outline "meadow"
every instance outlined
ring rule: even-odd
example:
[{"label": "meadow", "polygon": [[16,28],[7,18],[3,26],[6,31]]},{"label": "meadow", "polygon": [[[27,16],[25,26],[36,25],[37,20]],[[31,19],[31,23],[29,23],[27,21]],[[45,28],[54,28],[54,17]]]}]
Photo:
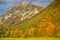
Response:
[{"label": "meadow", "polygon": [[38,38],[0,38],[0,40],[60,40],[60,38],[48,37],[50,38],[45,37],[42,37]]}]

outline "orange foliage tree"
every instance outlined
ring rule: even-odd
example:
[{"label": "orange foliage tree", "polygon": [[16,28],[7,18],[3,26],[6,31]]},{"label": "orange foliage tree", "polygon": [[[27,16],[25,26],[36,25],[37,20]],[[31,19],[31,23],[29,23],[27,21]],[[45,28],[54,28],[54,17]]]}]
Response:
[{"label": "orange foliage tree", "polygon": [[46,33],[44,33],[48,36],[53,36],[54,34],[54,30],[56,26],[53,24],[49,22],[48,25],[49,26],[45,29]]},{"label": "orange foliage tree", "polygon": [[60,26],[58,26],[57,28],[56,26],[56,31],[57,37],[60,37]]},{"label": "orange foliage tree", "polygon": [[23,36],[23,30],[19,30],[18,34],[19,36]]},{"label": "orange foliage tree", "polygon": [[23,30],[19,29],[21,30],[17,29],[15,31],[14,29],[14,34],[18,37],[22,37],[23,35]]},{"label": "orange foliage tree", "polygon": [[30,28],[29,31],[29,36],[34,36],[34,34],[36,30],[35,28]]}]

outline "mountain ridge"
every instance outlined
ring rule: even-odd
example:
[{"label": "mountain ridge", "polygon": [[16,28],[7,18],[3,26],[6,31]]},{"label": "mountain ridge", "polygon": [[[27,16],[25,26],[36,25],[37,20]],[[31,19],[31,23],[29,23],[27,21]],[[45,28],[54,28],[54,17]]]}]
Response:
[{"label": "mountain ridge", "polygon": [[[4,15],[0,15],[3,17],[0,17],[1,18],[0,21],[4,20],[7,20],[12,18],[13,19],[17,17],[21,17],[20,18],[24,16],[25,15],[24,19],[25,18],[29,16],[31,15],[33,16],[37,14],[34,13],[38,13],[40,9],[41,10],[44,9],[40,6],[38,6],[30,4],[23,2],[19,4],[9,10],[8,9],[8,13],[7,11]],[[21,20],[24,20],[23,17]],[[26,12],[25,13],[25,11],[26,11]],[[30,13],[29,14],[29,12],[30,12]],[[6,16],[5,17],[5,15],[6,15]],[[12,16],[12,17],[11,18],[11,16]],[[1,20],[1,19],[2,19],[3,20]],[[27,16],[27,15],[28,15],[28,16]]]}]

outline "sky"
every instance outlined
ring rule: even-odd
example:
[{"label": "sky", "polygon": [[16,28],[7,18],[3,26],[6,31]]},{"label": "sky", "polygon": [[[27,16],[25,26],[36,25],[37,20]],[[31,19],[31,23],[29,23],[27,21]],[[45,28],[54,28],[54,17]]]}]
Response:
[{"label": "sky", "polygon": [[0,0],[0,15],[4,14],[6,12],[13,7],[22,2],[26,2],[32,4],[44,7],[44,8],[48,6],[52,1],[53,3],[53,0]]}]

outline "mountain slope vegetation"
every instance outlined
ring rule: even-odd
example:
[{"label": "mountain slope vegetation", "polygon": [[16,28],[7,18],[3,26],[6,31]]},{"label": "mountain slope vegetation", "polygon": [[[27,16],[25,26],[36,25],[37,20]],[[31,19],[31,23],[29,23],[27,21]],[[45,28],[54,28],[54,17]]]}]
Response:
[{"label": "mountain slope vegetation", "polygon": [[4,29],[7,30],[5,34],[4,33],[5,37],[59,37],[60,39],[60,1],[58,0],[54,0],[54,2],[53,2],[47,7],[42,11],[36,15],[29,19],[15,25],[10,26],[8,29]]}]

